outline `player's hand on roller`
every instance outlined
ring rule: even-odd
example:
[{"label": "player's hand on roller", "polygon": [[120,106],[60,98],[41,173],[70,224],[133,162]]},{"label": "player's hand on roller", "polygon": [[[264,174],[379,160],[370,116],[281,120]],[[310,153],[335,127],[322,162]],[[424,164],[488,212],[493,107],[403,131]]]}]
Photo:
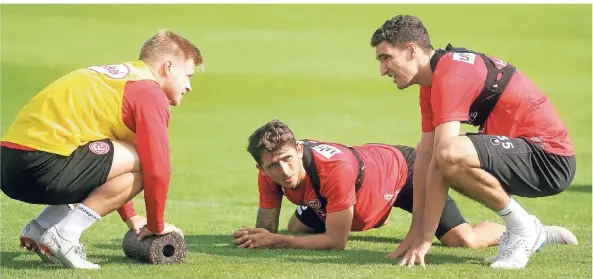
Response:
[{"label": "player's hand on roller", "polygon": [[132,229],[137,236],[139,234],[141,229],[147,224],[147,220],[146,217],[135,215],[137,216],[134,216],[125,221],[126,224],[131,231]]},{"label": "player's hand on roller", "polygon": [[182,237],[184,237],[183,232],[178,228],[171,224],[165,222],[163,231],[159,232],[160,233],[155,233],[149,230],[146,226],[141,229],[139,234],[138,235],[138,239],[141,240],[147,237],[154,235],[165,235],[170,233],[175,232],[179,233]]}]

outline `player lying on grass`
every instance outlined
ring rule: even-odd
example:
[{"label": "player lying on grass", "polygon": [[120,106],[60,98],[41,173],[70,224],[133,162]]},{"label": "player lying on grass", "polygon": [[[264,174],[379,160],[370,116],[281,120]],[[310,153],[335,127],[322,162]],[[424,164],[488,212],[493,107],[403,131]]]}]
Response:
[{"label": "player lying on grass", "polygon": [[[257,163],[260,202],[255,228],[241,228],[233,233],[234,242],[238,247],[247,248],[340,249],[345,248],[350,231],[363,231],[383,226],[394,206],[411,213],[415,199],[413,181],[413,167],[417,151],[412,147],[382,144],[367,144],[351,147],[336,143],[304,140],[297,142],[289,127],[276,119],[259,128],[250,136],[248,150]],[[496,245],[501,235],[507,229],[503,225],[491,222],[483,222],[473,225],[467,223],[451,197],[448,197],[435,235],[445,246],[476,248]],[[277,234],[281,204],[284,195],[298,208],[288,223],[288,231],[292,233],[310,233],[314,235],[294,236]],[[559,227],[546,227],[549,243],[578,244],[575,237],[569,230]]]},{"label": "player lying on grass", "polygon": [[[191,90],[190,81],[196,67],[203,62],[199,49],[183,37],[173,32],[164,30],[157,33],[143,44],[138,60],[115,65],[94,66],[73,71],[53,82],[36,95],[20,112],[1,140],[1,189],[9,197],[26,203],[48,205],[35,219],[26,224],[20,236],[21,245],[36,252],[44,261],[58,262],[70,268],[96,269],[100,266],[88,261],[79,240],[83,232],[104,216],[117,209],[122,219],[142,238],[155,234],[160,235],[180,230],[164,221],[164,210],[170,179],[170,157],[167,131],[171,106],[178,106],[184,94]],[[147,218],[135,215],[131,199],[144,189]],[[80,203],[75,207],[70,205]]]}]

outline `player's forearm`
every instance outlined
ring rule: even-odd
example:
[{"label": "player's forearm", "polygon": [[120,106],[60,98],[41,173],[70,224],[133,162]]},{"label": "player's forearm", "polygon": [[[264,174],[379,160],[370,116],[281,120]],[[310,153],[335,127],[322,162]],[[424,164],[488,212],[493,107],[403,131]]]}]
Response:
[{"label": "player's forearm", "polygon": [[435,162],[431,161],[427,175],[426,184],[430,189],[426,193],[425,205],[422,223],[422,230],[421,237],[428,241],[432,240],[432,238],[436,230],[445,204],[448,187],[441,173],[438,169]]},{"label": "player's forearm", "polygon": [[258,211],[256,223],[255,228],[264,228],[270,232],[275,233],[278,231],[280,210],[282,208],[280,207],[269,209],[259,208]]},{"label": "player's forearm", "polygon": [[138,150],[139,148],[139,155],[142,167],[142,172],[144,191],[144,196],[147,215],[147,225],[149,230],[156,233],[161,232],[164,228],[164,214],[171,174],[171,169],[169,151],[165,140],[150,142],[139,139]]},{"label": "player's forearm", "polygon": [[277,236],[277,241],[273,248],[287,248],[309,250],[341,250],[345,249],[347,239],[336,239],[325,233],[323,234],[319,234],[303,236],[275,235]]},{"label": "player's forearm", "polygon": [[154,179],[149,183],[145,183],[144,197],[147,214],[147,225],[149,230],[156,233],[163,231],[164,227],[164,213],[167,196],[169,180],[163,175],[161,177],[155,176],[144,176],[150,179]]},{"label": "player's forearm", "polygon": [[426,181],[428,170],[432,155],[432,145],[425,143],[421,143],[418,148],[416,160],[414,166],[413,189],[413,205],[412,226],[416,226],[418,228],[421,226],[423,218],[427,191],[426,186],[427,185]]}]

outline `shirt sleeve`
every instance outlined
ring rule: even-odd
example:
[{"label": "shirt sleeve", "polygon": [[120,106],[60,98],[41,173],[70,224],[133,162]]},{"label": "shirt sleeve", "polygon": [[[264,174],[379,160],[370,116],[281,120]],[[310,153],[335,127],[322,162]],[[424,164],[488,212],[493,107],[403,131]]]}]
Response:
[{"label": "shirt sleeve", "polygon": [[420,89],[419,100],[420,98],[421,119],[422,132],[426,133],[434,131],[433,120],[433,113],[431,105],[431,91],[430,87],[421,86]]},{"label": "shirt sleeve", "polygon": [[445,122],[454,121],[467,121],[469,118],[469,108],[478,89],[476,85],[469,79],[454,72],[450,72],[434,78],[431,93],[431,106],[433,110],[433,126],[436,127]]},{"label": "shirt sleeve", "polygon": [[132,217],[136,215],[136,211],[135,213],[133,202],[130,200],[121,207],[117,209],[117,211],[123,221],[126,221]]},{"label": "shirt sleeve", "polygon": [[260,171],[258,174],[259,203],[259,208],[270,209],[280,207],[282,200],[282,192],[279,191],[278,185],[273,183],[265,176]]},{"label": "shirt sleeve", "polygon": [[[321,186],[320,193],[323,196],[327,199],[326,212],[330,213],[344,210],[357,203],[356,202],[355,183],[358,172],[352,164],[348,162],[340,161],[342,162],[337,162],[331,167],[326,168],[331,171],[327,176],[326,183]],[[320,173],[320,179],[323,174]]]},{"label": "shirt sleeve", "polygon": [[168,135],[168,129],[170,114],[168,101],[164,92],[155,82],[134,82],[127,85],[125,94],[127,105],[127,114],[132,115],[133,130],[136,134],[138,153],[141,165],[144,190],[144,196],[147,215],[147,225],[149,230],[156,233],[161,232],[164,228],[164,212],[171,175],[170,153]]}]

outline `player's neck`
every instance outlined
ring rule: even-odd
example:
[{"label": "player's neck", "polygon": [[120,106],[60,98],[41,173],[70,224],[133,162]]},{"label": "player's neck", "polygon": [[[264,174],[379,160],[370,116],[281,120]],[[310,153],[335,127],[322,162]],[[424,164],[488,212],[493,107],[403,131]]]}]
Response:
[{"label": "player's neck", "polygon": [[306,172],[303,167],[299,173],[298,184],[296,188],[299,188],[303,186],[306,182]]},{"label": "player's neck", "polygon": [[148,67],[152,73],[156,81],[161,87],[164,85],[164,81],[163,79],[159,73],[160,69],[160,65],[151,61],[144,61],[144,62]]},{"label": "player's neck", "polygon": [[430,61],[435,52],[434,50],[431,50],[420,63],[419,62],[420,66],[417,76],[417,84],[421,86],[426,86],[428,87],[432,86],[433,73],[430,65]]}]

